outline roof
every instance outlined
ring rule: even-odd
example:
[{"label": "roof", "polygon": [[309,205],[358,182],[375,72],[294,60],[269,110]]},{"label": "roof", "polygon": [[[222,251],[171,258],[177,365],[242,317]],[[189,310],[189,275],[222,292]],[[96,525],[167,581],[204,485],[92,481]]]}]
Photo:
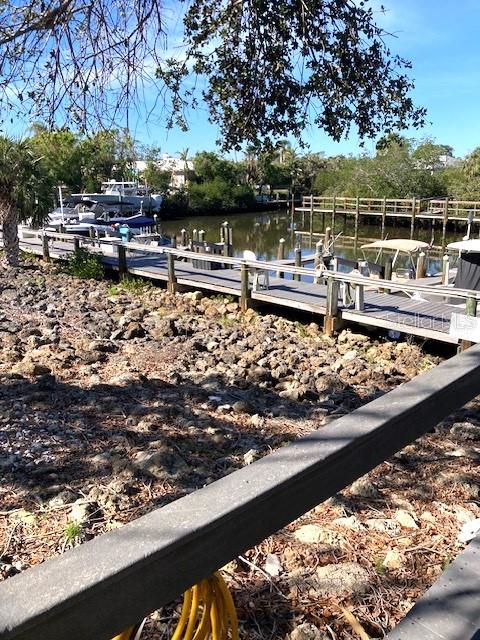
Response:
[{"label": "roof", "polygon": [[430,245],[426,242],[408,239],[391,239],[389,240],[379,240],[368,244],[362,245],[361,249],[388,249],[396,251],[400,251],[408,253],[412,253],[424,249],[428,249]]},{"label": "roof", "polygon": [[466,240],[454,242],[447,245],[447,249],[476,253],[480,253],[480,239],[474,239],[470,240]]}]

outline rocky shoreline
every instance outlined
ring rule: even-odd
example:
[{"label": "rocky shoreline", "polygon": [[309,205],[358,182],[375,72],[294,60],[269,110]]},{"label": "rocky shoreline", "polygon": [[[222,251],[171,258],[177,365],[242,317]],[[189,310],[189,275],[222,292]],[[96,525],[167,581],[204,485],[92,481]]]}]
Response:
[{"label": "rocky shoreline", "polygon": [[[172,295],[159,288],[78,280],[35,262],[17,272],[0,273],[0,575],[3,579],[194,490],[347,413],[438,363],[415,343],[391,342],[344,330],[336,339],[325,338],[316,324],[305,325],[271,315],[241,314],[237,302],[225,297],[206,298],[199,292]],[[372,637],[381,637],[406,611],[464,545],[458,536],[463,524],[479,516],[477,471],[480,423],[475,402],[331,500],[324,503],[225,568],[238,609],[244,638],[290,638],[296,640],[357,637],[338,607],[347,608]],[[167,608],[152,615],[145,637],[169,638],[173,611]]]}]

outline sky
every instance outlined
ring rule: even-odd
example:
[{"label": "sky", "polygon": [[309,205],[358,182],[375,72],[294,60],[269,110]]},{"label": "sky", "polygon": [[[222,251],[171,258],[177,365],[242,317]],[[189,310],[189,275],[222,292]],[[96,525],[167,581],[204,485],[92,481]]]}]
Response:
[{"label": "sky", "polygon": [[[426,107],[428,124],[422,131],[410,130],[405,132],[406,136],[419,138],[432,137],[438,142],[452,145],[455,156],[464,156],[480,144],[480,0],[382,0],[386,13],[377,12],[377,21],[394,36],[388,41],[392,51],[410,60],[414,66],[409,73],[414,80],[416,87],[412,94],[416,105]],[[189,115],[190,130],[186,133],[177,130],[165,131],[157,125],[146,126],[139,121],[135,127],[134,133],[140,139],[157,142],[163,151],[173,153],[188,147],[191,153],[200,150],[214,150],[219,130],[208,123],[208,115],[205,109],[199,108]],[[323,151],[326,155],[359,153],[362,149],[356,136],[352,135],[347,139],[337,143],[318,130],[307,130],[305,138],[313,151]],[[373,151],[375,143],[367,140],[363,151]]]},{"label": "sky", "polygon": [[[377,22],[393,35],[387,40],[391,50],[412,62],[413,68],[409,73],[416,85],[412,94],[415,104],[426,108],[428,125],[422,130],[407,130],[404,135],[417,138],[433,138],[439,143],[452,145],[455,156],[464,156],[480,144],[480,0],[371,0],[375,4]],[[188,114],[189,132],[174,129],[169,131],[159,123],[146,124],[143,118],[130,120],[131,132],[140,142],[159,146],[162,152],[175,154],[188,147],[190,155],[200,150],[215,150],[219,129],[208,123],[208,111],[200,105]],[[337,143],[319,129],[308,129],[304,136],[312,152],[323,152],[327,155],[374,152],[375,141],[367,141],[362,148],[355,134]],[[180,31],[181,17],[178,7],[183,5],[175,0],[166,0],[167,25],[171,34],[167,45],[169,50],[177,56],[181,44]],[[19,123],[24,133],[27,129],[27,123]],[[379,11],[380,3],[386,8],[384,12]],[[296,140],[290,139],[295,147]]]}]

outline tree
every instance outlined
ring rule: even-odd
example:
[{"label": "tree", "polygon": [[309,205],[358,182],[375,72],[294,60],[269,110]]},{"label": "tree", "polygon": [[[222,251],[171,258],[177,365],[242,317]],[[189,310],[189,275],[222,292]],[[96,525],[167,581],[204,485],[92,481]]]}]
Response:
[{"label": "tree", "polygon": [[[186,126],[185,108],[204,99],[213,122],[219,124],[224,147],[238,149],[246,141],[257,145],[273,145],[273,140],[290,135],[300,139],[307,123],[320,127],[337,141],[354,126],[363,139],[383,131],[423,125],[425,110],[415,107],[409,94],[413,85],[407,74],[411,63],[391,53],[387,43],[389,35],[375,23],[374,12],[367,0],[283,0],[262,4],[254,0],[231,2],[224,0],[192,0],[185,14],[182,55],[165,59],[164,4],[159,0],[53,0],[49,3],[24,0],[20,8],[16,0],[0,2],[0,72],[1,102],[5,112],[26,113],[50,125],[72,123],[83,130],[100,123],[104,128],[128,124],[129,112],[142,109],[145,84],[154,84],[160,104],[153,114],[168,112],[168,125]],[[203,77],[196,90],[193,75]]]},{"label": "tree", "polygon": [[52,202],[52,185],[46,177],[46,173],[39,158],[35,156],[31,144],[26,140],[17,141],[1,135],[0,140],[0,221],[3,231],[3,239],[6,263],[10,266],[18,266],[19,251],[18,226],[19,221],[32,218],[39,220],[43,218]]},{"label": "tree", "polygon": [[147,160],[145,169],[142,173],[142,177],[149,189],[162,193],[167,191],[171,182],[171,171],[160,169],[154,160]]},{"label": "tree", "polygon": [[80,136],[66,129],[50,131],[42,125],[37,125],[32,126],[33,132],[30,143],[37,157],[42,158],[42,167],[46,172],[50,181],[55,185],[64,184],[73,191],[81,191],[83,179],[82,168],[84,163],[83,142]]}]

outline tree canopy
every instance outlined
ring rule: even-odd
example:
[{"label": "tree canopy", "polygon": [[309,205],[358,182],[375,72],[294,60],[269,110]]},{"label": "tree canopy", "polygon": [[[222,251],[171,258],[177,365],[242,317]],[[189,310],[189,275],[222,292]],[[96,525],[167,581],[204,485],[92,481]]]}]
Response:
[{"label": "tree canopy", "polygon": [[[391,53],[387,43],[389,35],[376,24],[370,0],[244,0],[238,3],[227,0],[192,0],[186,9],[183,24],[183,51],[174,56],[168,55],[168,43],[179,36],[167,23],[162,0],[53,0],[47,3],[34,0],[6,0],[0,3],[0,103],[15,113],[25,113],[50,125],[72,124],[83,129],[128,124],[128,113],[146,107],[151,115],[161,116],[170,125],[187,126],[186,109],[205,100],[211,121],[219,125],[224,148],[240,148],[244,142],[272,147],[276,138],[292,135],[300,139],[308,123],[323,129],[337,141],[354,126],[362,137],[372,137],[380,132],[423,123],[425,111],[415,106],[410,96],[413,83],[407,74],[411,63]],[[144,88],[154,89],[155,105],[147,105]],[[183,2],[176,2],[179,15],[184,9]]]}]

